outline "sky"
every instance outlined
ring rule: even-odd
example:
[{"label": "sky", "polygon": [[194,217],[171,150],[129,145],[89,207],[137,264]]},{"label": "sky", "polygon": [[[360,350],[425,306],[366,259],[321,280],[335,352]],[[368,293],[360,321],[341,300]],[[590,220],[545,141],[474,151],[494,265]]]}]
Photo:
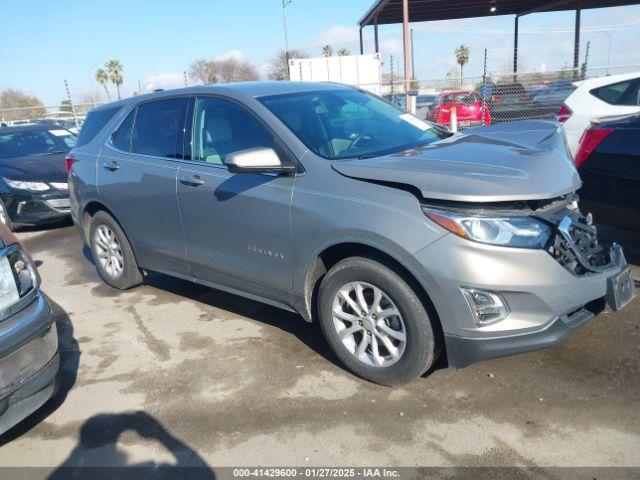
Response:
[{"label": "sky", "polygon": [[[57,105],[65,97],[64,80],[68,81],[73,101],[80,102],[90,96],[104,94],[94,80],[95,71],[111,58],[119,59],[124,66],[123,93],[127,95],[141,87],[169,88],[184,85],[183,74],[195,60],[234,56],[249,60],[263,74],[268,61],[284,44],[281,0],[187,0],[177,1],[117,0],[101,1],[59,0],[55,2],[40,0],[21,1],[0,0],[0,89],[15,88],[38,97],[47,105]],[[489,71],[507,71],[511,62],[513,38],[513,16],[495,16],[444,22],[413,23],[416,77],[422,80],[442,79],[449,70],[456,67],[454,51],[459,44],[469,45],[471,52],[469,64],[465,68],[465,77],[482,75],[484,48],[488,50]],[[356,53],[359,48],[357,23],[373,0],[294,0],[286,9],[290,48],[303,48],[313,56],[319,56],[322,45],[329,43],[336,49],[345,47]],[[611,66],[640,65],[640,9],[639,5],[583,11],[580,62],[584,60],[586,43],[591,42],[589,66],[606,67],[611,37]],[[573,62],[573,11],[530,15],[520,20],[520,71],[559,69]],[[394,55],[394,69],[402,68],[402,39],[400,26],[379,26],[383,71],[389,71],[390,55]],[[365,52],[373,52],[373,27],[365,28]]]}]

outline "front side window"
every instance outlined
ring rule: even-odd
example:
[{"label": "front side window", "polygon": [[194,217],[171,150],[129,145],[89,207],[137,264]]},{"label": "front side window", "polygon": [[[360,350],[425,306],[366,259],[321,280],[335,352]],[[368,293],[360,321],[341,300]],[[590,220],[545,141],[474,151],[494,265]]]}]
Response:
[{"label": "front side window", "polygon": [[142,104],[138,106],[131,143],[131,152],[146,155],[171,158],[182,158],[182,149],[179,133],[182,120],[182,114],[187,102],[187,98],[172,98]]},{"label": "front side window", "polygon": [[222,166],[228,154],[242,150],[259,147],[278,149],[272,136],[264,126],[252,115],[242,107],[233,102],[218,98],[204,98],[196,98],[194,114],[193,141],[193,160]]},{"label": "front side window", "polygon": [[640,106],[640,79],[635,79],[616,83],[591,90],[591,94],[597,98],[611,105],[628,106]]},{"label": "front side window", "polygon": [[316,91],[263,97],[258,99],[291,130],[311,151],[320,156],[329,159],[361,158],[389,154],[426,144],[445,138],[448,134],[409,114],[373,95],[357,90],[356,89]]},{"label": "front side window", "polygon": [[[75,139],[68,131],[55,129],[54,131],[42,130],[19,131],[0,133],[0,158],[4,159],[31,156],[43,155],[55,153],[66,152],[73,148]],[[65,132],[65,135],[54,133],[52,132]]]}]

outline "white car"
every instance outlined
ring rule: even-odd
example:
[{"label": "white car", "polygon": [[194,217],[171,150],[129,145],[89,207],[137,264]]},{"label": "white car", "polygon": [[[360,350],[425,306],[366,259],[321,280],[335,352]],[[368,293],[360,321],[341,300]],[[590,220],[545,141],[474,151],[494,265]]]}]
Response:
[{"label": "white car", "polygon": [[574,83],[577,88],[565,101],[557,115],[557,121],[563,123],[567,140],[572,156],[575,157],[584,131],[590,127],[592,120],[600,119],[604,117],[625,115],[640,112],[640,72],[636,72],[585,80]]}]

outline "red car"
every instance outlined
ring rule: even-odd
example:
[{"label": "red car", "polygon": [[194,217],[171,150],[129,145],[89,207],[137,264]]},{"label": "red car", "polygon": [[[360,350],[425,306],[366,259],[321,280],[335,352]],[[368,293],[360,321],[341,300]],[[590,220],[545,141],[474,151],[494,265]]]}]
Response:
[{"label": "red car", "polygon": [[[461,90],[455,91],[444,92],[438,95],[436,101],[429,111],[426,116],[426,120],[447,126],[451,126],[451,109],[455,105],[457,113],[457,123],[459,127],[476,126],[482,125],[482,100],[478,92],[472,91]],[[491,122],[489,108],[485,105],[484,113],[485,125],[489,125]]]}]

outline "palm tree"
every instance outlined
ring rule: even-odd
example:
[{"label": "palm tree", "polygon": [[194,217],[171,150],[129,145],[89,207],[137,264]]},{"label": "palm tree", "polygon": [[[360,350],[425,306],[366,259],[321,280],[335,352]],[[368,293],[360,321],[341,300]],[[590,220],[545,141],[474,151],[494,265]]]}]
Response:
[{"label": "palm tree", "polygon": [[463,44],[458,47],[455,51],[456,58],[457,62],[460,66],[460,86],[462,89],[463,83],[463,69],[464,65],[468,63],[469,57],[470,52],[469,47]]},{"label": "palm tree", "polygon": [[102,70],[101,68],[96,71],[95,76],[96,81],[101,85],[102,85],[106,93],[108,100],[111,101],[110,93],[109,92],[107,86],[107,84],[109,80],[109,76],[107,72],[103,69]]},{"label": "palm tree", "polygon": [[347,56],[351,55],[351,53],[348,49],[344,48],[341,48],[337,53],[338,56]]},{"label": "palm tree", "polygon": [[329,57],[333,56],[334,52],[332,47],[328,44],[323,46],[322,51],[324,57]]},{"label": "palm tree", "polygon": [[122,73],[123,67],[119,60],[113,59],[106,62],[106,68],[109,74],[110,79],[112,83],[116,85],[118,99],[122,98],[121,97],[120,90],[120,86],[123,82],[123,77]]}]

